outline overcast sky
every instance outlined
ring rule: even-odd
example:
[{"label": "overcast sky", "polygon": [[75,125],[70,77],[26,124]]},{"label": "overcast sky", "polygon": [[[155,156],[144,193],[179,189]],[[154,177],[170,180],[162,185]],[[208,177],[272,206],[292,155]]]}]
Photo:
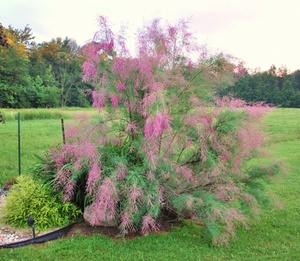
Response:
[{"label": "overcast sky", "polygon": [[206,44],[210,47],[228,53],[243,60],[248,68],[260,68],[267,71],[273,63],[276,67],[286,66],[291,72],[300,68],[300,0],[294,0],[177,0],[83,0],[79,1],[73,0],[0,0],[0,21],[6,28],[9,24],[16,28],[22,29],[28,24],[33,31],[37,43],[48,41],[59,36],[63,38],[67,36],[76,40],[78,44],[82,45],[91,38],[97,30],[97,17],[101,15],[106,16],[117,28],[122,23],[128,26],[130,30],[135,32],[135,28],[140,26],[154,17],[160,17],[171,22],[177,21],[178,19],[191,17],[193,31],[201,43]]}]

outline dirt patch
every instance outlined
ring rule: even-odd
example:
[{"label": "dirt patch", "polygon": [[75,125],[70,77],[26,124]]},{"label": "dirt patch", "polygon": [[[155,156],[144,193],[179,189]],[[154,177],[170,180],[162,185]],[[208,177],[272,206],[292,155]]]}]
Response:
[{"label": "dirt patch", "polygon": [[[101,234],[116,239],[120,238],[123,239],[123,238],[128,239],[136,238],[141,236],[141,235],[140,231],[132,232],[123,237],[120,233],[120,230],[116,227],[93,227],[84,222],[80,223],[74,224],[70,231],[67,233],[66,237],[71,237],[79,235],[91,236],[95,234]],[[169,233],[173,227],[183,226],[182,225],[182,223],[178,221],[166,222],[168,221],[165,221],[161,222],[160,230],[155,233],[161,234],[168,233]]]}]

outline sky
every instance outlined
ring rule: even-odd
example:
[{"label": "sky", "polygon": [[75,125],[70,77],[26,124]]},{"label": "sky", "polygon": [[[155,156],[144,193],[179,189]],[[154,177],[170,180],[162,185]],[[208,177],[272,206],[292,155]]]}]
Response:
[{"label": "sky", "polygon": [[67,37],[75,39],[80,46],[90,40],[98,29],[97,18],[101,15],[106,16],[116,29],[123,25],[128,27],[128,35],[133,35],[128,40],[134,37],[135,30],[150,20],[159,17],[173,23],[183,18],[191,18],[191,30],[198,39],[199,44],[205,44],[211,49],[230,54],[242,60],[247,68],[254,69],[268,70],[273,64],[278,68],[285,65],[290,72],[300,69],[300,35],[299,31],[300,23],[300,0],[181,0],[83,0],[79,1],[73,0],[0,0],[0,22],[5,27],[11,24],[14,28],[23,29],[28,24],[35,37],[34,41],[40,43],[59,37]]}]

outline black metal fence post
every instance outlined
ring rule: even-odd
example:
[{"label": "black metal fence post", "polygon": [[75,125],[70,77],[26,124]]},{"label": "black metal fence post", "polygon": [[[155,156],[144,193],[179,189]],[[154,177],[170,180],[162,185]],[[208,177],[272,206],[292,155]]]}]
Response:
[{"label": "black metal fence post", "polygon": [[20,137],[21,139],[20,130],[20,113],[18,113],[18,155],[19,171],[19,175],[21,175],[21,142]]},{"label": "black metal fence post", "polygon": [[65,144],[65,134],[64,125],[64,121],[62,118],[61,120],[62,134],[63,140],[63,144]]}]

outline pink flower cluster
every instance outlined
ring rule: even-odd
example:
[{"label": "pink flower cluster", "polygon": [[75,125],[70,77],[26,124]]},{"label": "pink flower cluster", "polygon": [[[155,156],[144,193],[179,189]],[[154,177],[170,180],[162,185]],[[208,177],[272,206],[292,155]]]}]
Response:
[{"label": "pink flower cluster", "polygon": [[89,168],[88,178],[86,182],[86,189],[88,193],[92,196],[94,195],[97,189],[98,184],[101,178],[101,169],[97,160],[97,159],[93,161],[95,162],[91,162]]},{"label": "pink flower cluster", "polygon": [[157,222],[152,216],[151,214],[147,214],[147,215],[143,217],[142,227],[142,231],[141,231],[143,235],[147,235],[148,234],[152,231],[156,231],[159,230],[160,226]]},{"label": "pink flower cluster", "polygon": [[107,178],[102,182],[102,184],[98,189],[94,203],[91,206],[93,210],[93,216],[91,221],[91,225],[96,224],[100,221],[101,222],[106,222],[114,220],[116,217],[116,209],[117,203],[119,200],[117,189],[116,190],[115,184],[111,179]]},{"label": "pink flower cluster", "polygon": [[83,80],[84,82],[88,82],[91,78],[92,79],[96,78],[97,74],[97,73],[94,63],[90,61],[87,61],[83,63],[82,67],[83,73],[84,71],[83,76]]},{"label": "pink flower cluster", "polygon": [[166,114],[162,114],[158,113],[152,117],[147,118],[144,128],[144,132],[146,139],[151,139],[156,138],[160,136],[167,130],[171,127],[171,119],[169,115],[165,113]]},{"label": "pink flower cluster", "polygon": [[234,98],[231,96],[225,96],[223,97],[215,100],[217,106],[224,107],[228,107],[234,109],[239,108],[243,108],[252,118],[256,119],[260,119],[268,113],[272,107],[273,106],[264,102],[250,102],[248,103],[243,100],[239,98]]},{"label": "pink flower cluster", "polygon": [[104,92],[99,93],[99,92],[94,91],[93,93],[92,91],[93,102],[93,106],[100,109],[100,110],[105,107],[106,103],[106,93]]}]

